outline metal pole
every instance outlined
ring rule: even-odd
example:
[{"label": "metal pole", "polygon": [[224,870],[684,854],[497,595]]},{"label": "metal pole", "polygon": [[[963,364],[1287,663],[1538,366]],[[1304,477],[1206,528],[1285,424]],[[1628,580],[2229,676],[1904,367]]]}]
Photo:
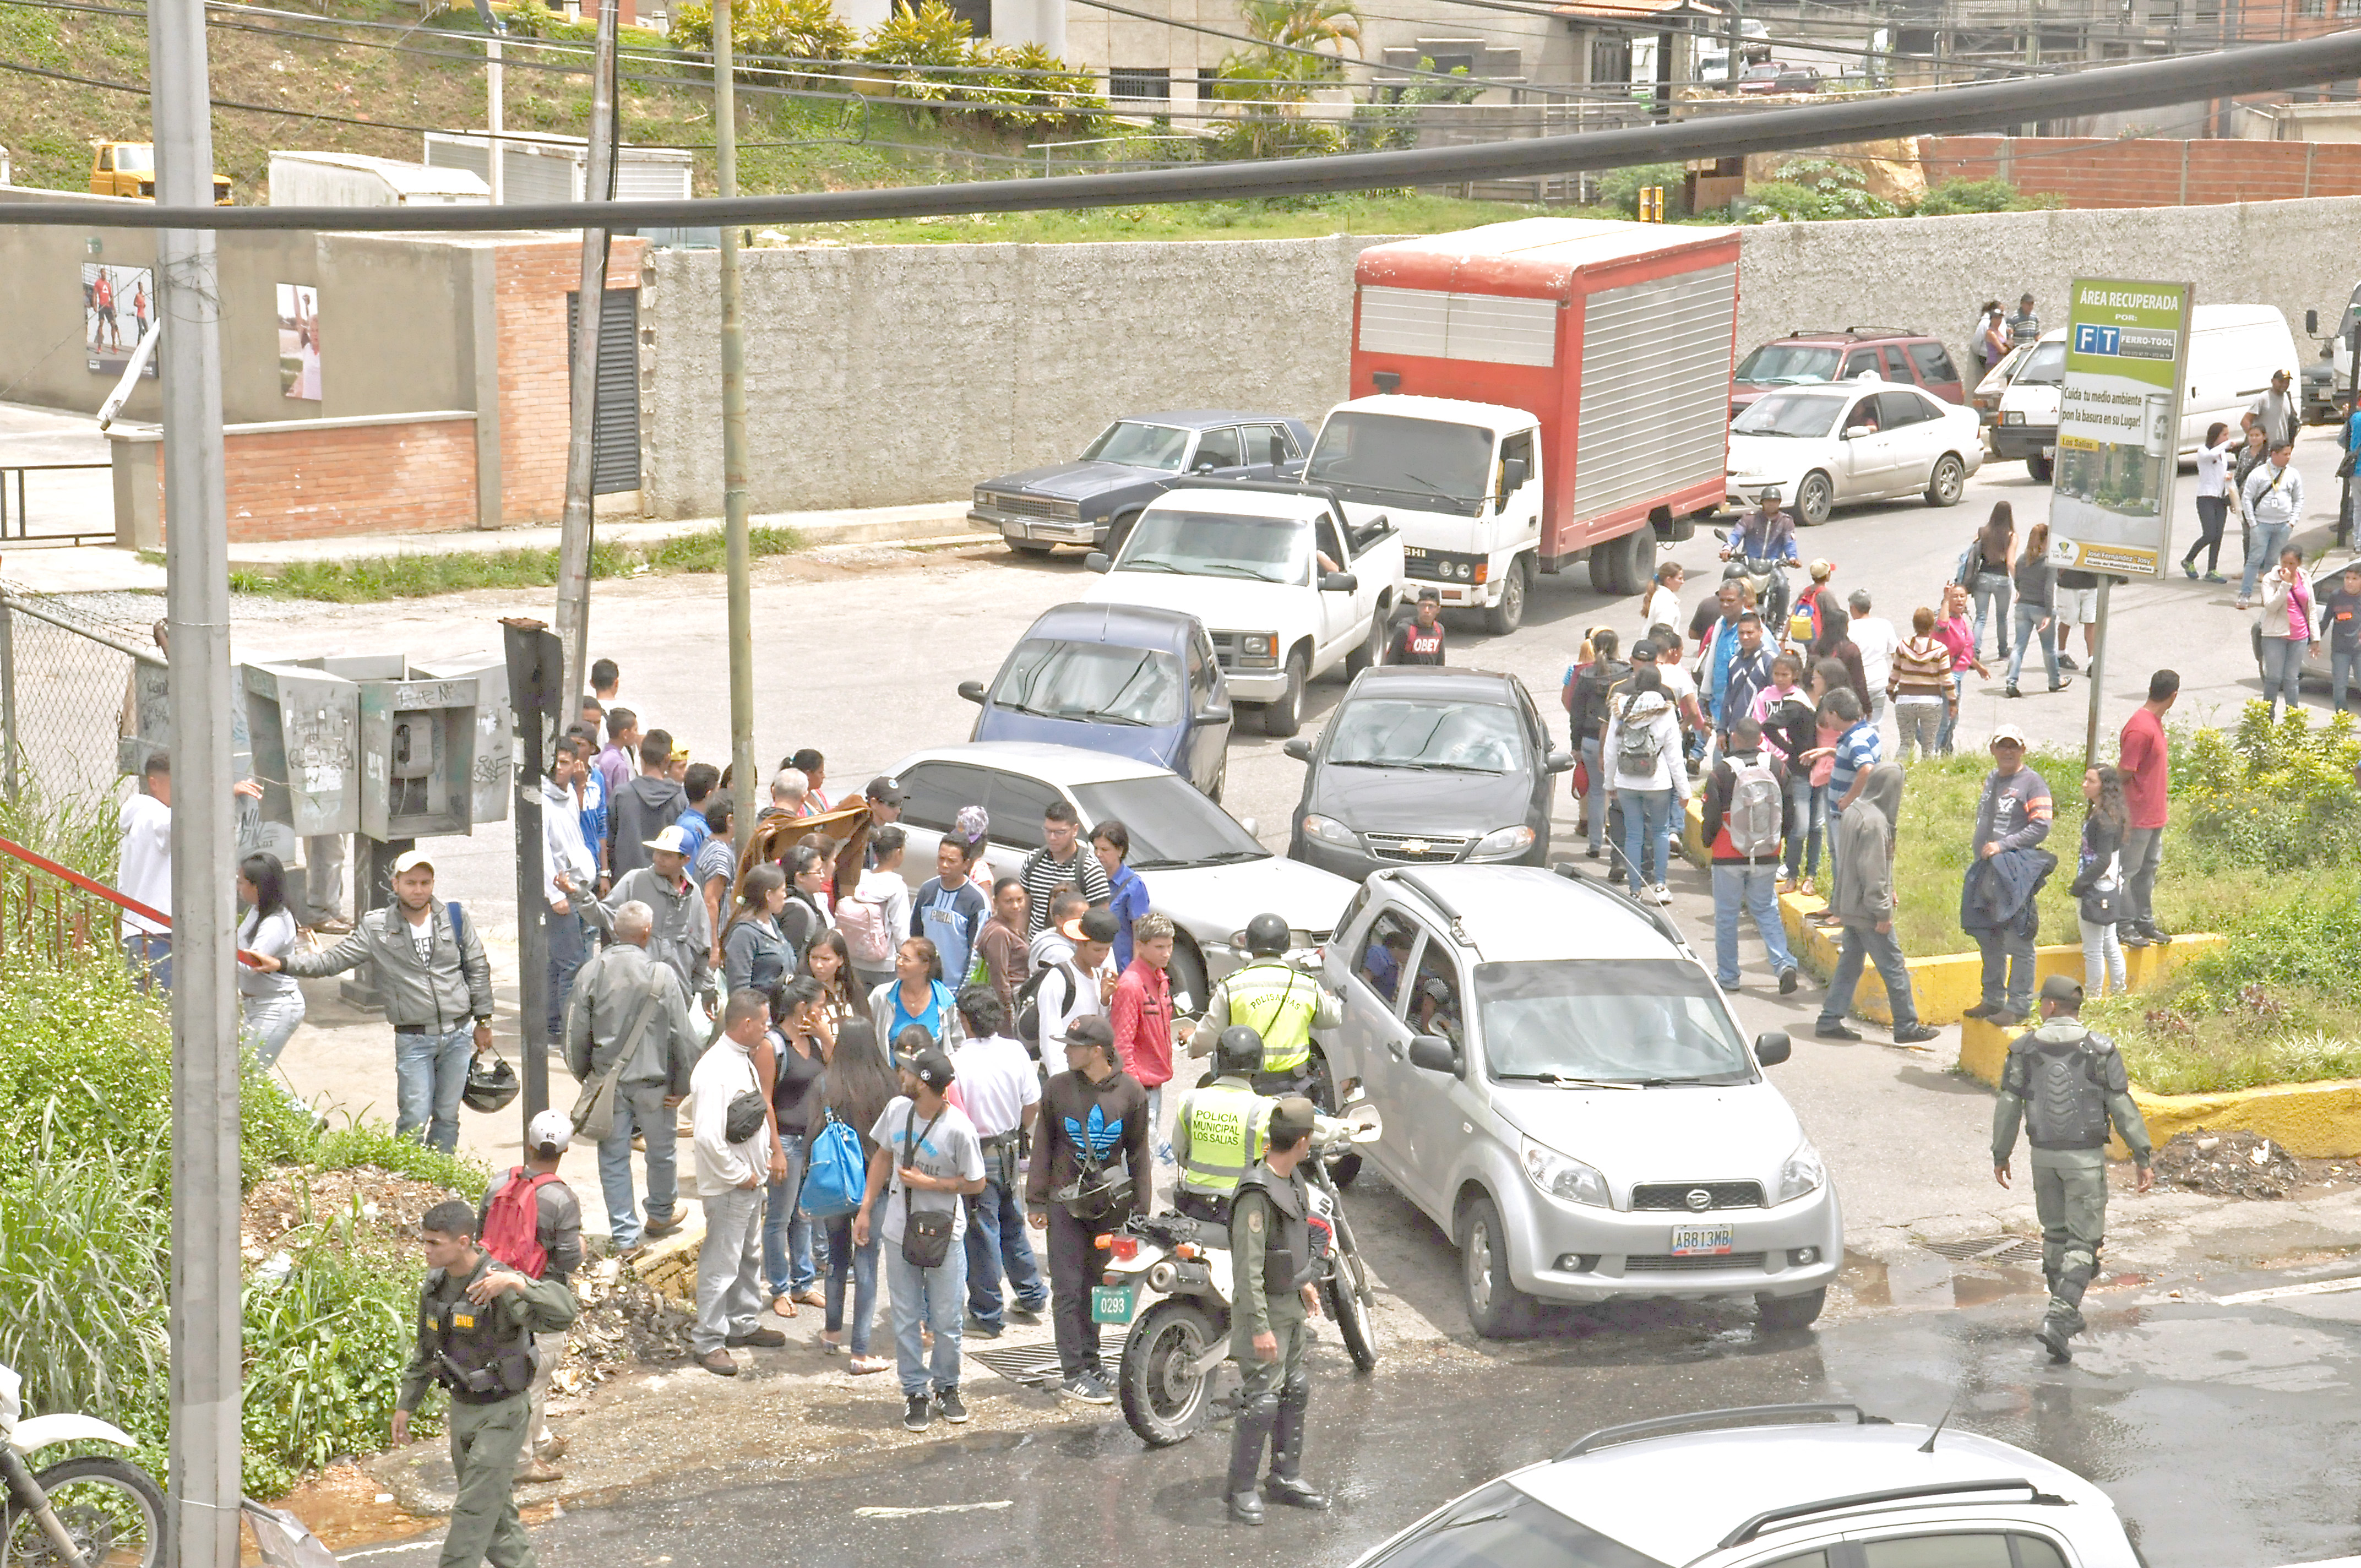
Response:
[{"label": "metal pole", "polygon": [[[175,341],[160,367],[165,493],[170,520],[166,543],[172,760],[172,1171],[170,1484],[181,1563],[186,1568],[234,1568],[238,1562],[241,1456],[239,1070],[233,965],[231,699],[218,266],[212,231],[165,229],[157,236],[157,305]],[[153,0],[148,9],[152,121],[159,204],[209,206],[214,170],[204,16],[200,0]]]},{"label": "metal pole", "polygon": [[[566,701],[564,689],[555,685],[562,674],[562,652],[541,621],[519,618],[501,620],[513,723],[516,858],[518,895],[520,1030],[522,1078],[521,1116],[528,1149],[531,1119],[549,1104],[547,1020],[548,1016],[549,941],[542,788],[545,766]],[[596,897],[596,889],[581,889],[577,898]]]},{"label": "metal pole", "polygon": [[13,617],[5,596],[0,596],[0,789],[12,806],[19,799],[17,718],[13,652]]},{"label": "metal pole", "polygon": [[500,34],[496,30],[488,38],[488,126],[489,142],[488,164],[490,204],[499,205],[504,202],[504,144],[500,137],[504,129],[503,45]]},{"label": "metal pole", "polygon": [[[749,823],[756,780],[752,635],[747,413],[738,228],[725,223],[719,229],[720,354],[722,375],[722,424],[731,751],[734,791],[741,815]],[[713,0],[714,98],[718,192],[724,199],[737,194],[731,0]]]},{"label": "metal pole", "polygon": [[[2088,712],[2086,725],[2085,769],[2098,765],[2103,672],[2108,646],[2109,602],[2114,576],[2099,573],[2095,642],[2086,676],[2088,686]],[[2059,630],[2062,649],[2064,630],[2061,626]]]},{"label": "metal pole", "polygon": [[1742,4],[1738,0],[1733,0],[1730,13],[1724,93],[1733,96],[1737,93],[1742,56]]},{"label": "metal pole", "polygon": [[[2347,394],[2343,408],[2344,418],[2340,433],[2349,436],[2354,414],[2361,411],[2361,322],[2356,323],[2346,338],[2348,352],[2348,377]],[[2340,509],[2333,536],[2340,547],[2350,542],[2355,480],[2349,473],[2344,480],[2340,496]],[[2332,411],[2337,409],[2336,401],[2332,395]]]},{"label": "metal pole", "polygon": [[[608,246],[607,231],[588,227],[582,233],[582,256],[571,374],[571,418],[566,496],[562,519],[555,626],[565,650],[565,687],[570,702],[587,690],[587,636],[590,562],[593,532],[592,498],[597,378]],[[588,145],[586,195],[594,201],[609,199],[613,181],[617,0],[600,0],[594,66],[592,111]]]}]

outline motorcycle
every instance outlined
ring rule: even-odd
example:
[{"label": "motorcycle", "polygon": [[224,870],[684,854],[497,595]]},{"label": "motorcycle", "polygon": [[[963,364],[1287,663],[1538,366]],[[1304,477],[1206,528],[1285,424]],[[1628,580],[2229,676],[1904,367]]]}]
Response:
[{"label": "motorcycle", "polygon": [[21,1379],[13,1370],[0,1365],[0,1478],[5,1479],[5,1500],[0,1500],[0,1564],[9,1568],[155,1568],[170,1558],[170,1517],[163,1491],[150,1476],[127,1460],[110,1456],[74,1456],[34,1471],[27,1457],[40,1449],[62,1443],[104,1442],[128,1450],[137,1446],[132,1437],[109,1423],[85,1415],[61,1413],[20,1420]]},{"label": "motorcycle", "polygon": [[[1128,1426],[1151,1448],[1185,1441],[1216,1414],[1213,1378],[1229,1354],[1230,1313],[1234,1289],[1227,1228],[1177,1212],[1133,1218],[1121,1231],[1099,1239],[1108,1255],[1103,1283],[1092,1292],[1094,1321],[1131,1325],[1116,1378],[1119,1401]],[[1301,1167],[1309,1180],[1314,1249],[1323,1265],[1315,1285],[1356,1369],[1369,1371],[1378,1361],[1371,1315],[1374,1288],[1345,1216],[1332,1166],[1382,1133],[1376,1108],[1356,1102],[1314,1134],[1314,1156]],[[1137,1304],[1146,1297],[1157,1298],[1141,1311]]]},{"label": "motorcycle", "polygon": [[1753,593],[1755,604],[1773,641],[1785,638],[1787,609],[1790,601],[1786,574],[1788,564],[1783,560],[1739,557],[1730,559],[1724,569],[1724,578],[1746,582]]}]

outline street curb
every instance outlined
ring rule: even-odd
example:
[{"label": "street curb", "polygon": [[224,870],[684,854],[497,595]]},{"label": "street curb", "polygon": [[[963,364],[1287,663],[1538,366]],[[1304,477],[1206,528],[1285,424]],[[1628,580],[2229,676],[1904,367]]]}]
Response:
[{"label": "street curb", "polygon": [[697,1266],[704,1235],[701,1217],[686,1217],[682,1231],[645,1245],[629,1259],[631,1270],[639,1282],[694,1311],[697,1304]]}]

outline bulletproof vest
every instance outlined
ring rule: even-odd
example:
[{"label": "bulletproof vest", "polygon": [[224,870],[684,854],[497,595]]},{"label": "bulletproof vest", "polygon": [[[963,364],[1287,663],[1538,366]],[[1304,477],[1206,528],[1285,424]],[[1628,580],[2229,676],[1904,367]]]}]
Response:
[{"label": "bulletproof vest", "polygon": [[1313,1255],[1303,1187],[1300,1179],[1277,1180],[1267,1166],[1259,1165],[1237,1184],[1241,1194],[1249,1188],[1261,1190],[1269,1198],[1275,1223],[1264,1238],[1264,1292],[1268,1299],[1290,1296],[1316,1278],[1317,1265]]},{"label": "bulletproof vest", "polygon": [[2018,1052],[2022,1091],[2028,1138],[2036,1149],[2075,1150],[2102,1147],[2108,1140],[2107,1091],[2100,1069],[2100,1046],[2097,1037],[2086,1032],[2074,1040],[2052,1041],[2028,1035]]},{"label": "bulletproof vest", "polygon": [[1270,1075],[1299,1072],[1310,1059],[1311,1025],[1319,1007],[1320,992],[1318,983],[1279,959],[1264,959],[1238,969],[1223,982],[1227,995],[1231,1023],[1254,1027],[1265,1041],[1261,1072]]},{"label": "bulletproof vest", "polygon": [[461,1295],[448,1301],[427,1300],[426,1312],[436,1339],[437,1361],[435,1375],[455,1401],[474,1404],[494,1403],[528,1390],[534,1369],[531,1334],[524,1329],[509,1325],[498,1301],[479,1307]]},{"label": "bulletproof vest", "polygon": [[1219,1082],[1193,1091],[1182,1100],[1180,1113],[1188,1132],[1188,1151],[1181,1164],[1182,1190],[1226,1198],[1257,1166],[1262,1151],[1263,1131],[1275,1102],[1241,1084]]}]

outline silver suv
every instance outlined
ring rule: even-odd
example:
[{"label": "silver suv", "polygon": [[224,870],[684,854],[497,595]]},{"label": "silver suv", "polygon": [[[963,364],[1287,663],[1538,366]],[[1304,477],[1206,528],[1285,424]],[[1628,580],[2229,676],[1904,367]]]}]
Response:
[{"label": "silver suv", "polygon": [[1765,1328],[1799,1328],[1817,1318],[1842,1256],[1842,1215],[1823,1164],[1788,1104],[1760,1071],[1791,1054],[1786,1035],[1767,1032],[1748,1047],[1713,979],[1666,917],[1580,876],[1526,867],[1454,866],[1378,871],[1341,917],[1323,958],[1324,979],[1344,998],[1344,1025],[1321,1043],[1328,1082],[1362,1081],[1386,1128],[1369,1153],[1390,1181],[1458,1242],[1468,1314],[1479,1335],[1514,1334],[1530,1328],[1535,1299],[1586,1303],[1622,1298],[1756,1297]]},{"label": "silver suv", "polygon": [[1356,1568],[1483,1568],[1500,1563],[1550,1563],[1555,1568],[2139,1568],[2139,1559],[2109,1497],[2092,1483],[2025,1450],[1969,1432],[1890,1423],[1850,1405],[1789,1405],[1709,1411],[1635,1422],[1591,1433],[1549,1461],[1517,1470],[1464,1495],[1365,1556]]}]

